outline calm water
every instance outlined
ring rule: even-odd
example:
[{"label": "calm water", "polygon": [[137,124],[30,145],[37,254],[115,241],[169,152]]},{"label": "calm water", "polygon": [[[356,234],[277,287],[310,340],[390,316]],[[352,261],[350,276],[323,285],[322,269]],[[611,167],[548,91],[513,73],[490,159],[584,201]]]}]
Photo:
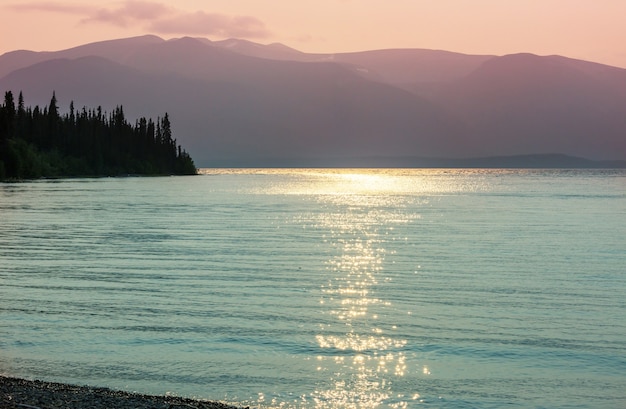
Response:
[{"label": "calm water", "polygon": [[303,170],[249,171],[209,170],[199,177],[82,179],[0,184],[0,373],[23,377],[101,386],[157,394],[168,393],[264,407],[305,408],[626,408],[626,171]]}]

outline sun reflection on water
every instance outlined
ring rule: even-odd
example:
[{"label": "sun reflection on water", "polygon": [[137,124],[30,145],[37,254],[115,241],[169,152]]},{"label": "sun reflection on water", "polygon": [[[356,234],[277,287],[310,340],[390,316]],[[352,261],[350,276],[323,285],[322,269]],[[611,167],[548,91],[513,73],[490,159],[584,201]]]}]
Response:
[{"label": "sun reflection on water", "polygon": [[[336,203],[377,206],[387,203],[398,195],[411,195],[415,193],[432,194],[445,194],[450,192],[469,191],[477,191],[487,188],[488,184],[484,183],[484,177],[495,172],[501,174],[503,170],[475,169],[350,169],[281,169],[262,168],[258,169],[200,169],[200,175],[234,175],[241,174],[262,176],[267,175],[277,175],[292,177],[293,183],[282,183],[267,191],[266,185],[260,193],[299,195],[326,195],[328,200],[333,196],[337,198]],[[376,200],[372,202],[362,202],[363,197]],[[467,178],[468,174],[474,177]],[[450,175],[456,175],[451,179]]]},{"label": "sun reflection on water", "polygon": [[301,401],[296,407],[325,409],[364,408],[404,408],[423,402],[420,391],[406,389],[409,376],[429,376],[430,368],[416,365],[413,355],[406,357],[409,350],[408,340],[401,337],[395,321],[405,320],[407,312],[396,310],[392,302],[379,296],[385,292],[381,290],[392,281],[388,270],[393,263],[394,252],[389,245],[391,241],[407,239],[398,235],[396,228],[421,218],[421,214],[407,213],[405,207],[415,208],[416,202],[426,207],[433,197],[468,190],[474,191],[480,189],[480,178],[471,178],[473,184],[466,183],[470,178],[450,179],[448,170],[382,169],[237,169],[202,172],[206,174],[254,174],[262,178],[268,175],[278,174],[285,176],[280,183],[265,185],[256,192],[254,186],[247,188],[256,193],[272,195],[300,195],[305,200],[314,204],[310,213],[297,216],[296,222],[302,223],[304,229],[321,230],[323,247],[328,247],[330,254],[325,264],[327,277],[321,287],[319,303],[323,316],[314,340],[319,350],[314,358],[308,356],[320,380],[313,391],[300,396]]},{"label": "sun reflection on water", "polygon": [[328,183],[316,185],[318,199],[322,204],[335,206],[335,212],[325,212],[325,219],[317,221],[332,234],[327,240],[335,247],[335,255],[327,261],[328,281],[322,288],[321,304],[326,314],[334,319],[330,324],[322,325],[315,340],[323,352],[317,358],[317,370],[328,373],[328,383],[320,386],[311,396],[316,408],[346,408],[407,407],[412,398],[394,396],[393,384],[396,379],[404,377],[408,370],[405,349],[407,341],[393,334],[395,327],[383,328],[378,324],[378,314],[392,314],[392,302],[377,297],[377,286],[385,285],[385,259],[388,255],[385,245],[386,236],[396,224],[409,222],[406,215],[400,216],[393,211],[394,207],[402,205],[402,198],[393,195],[393,191],[406,188],[396,186],[407,182],[395,175],[347,172],[328,175]]}]

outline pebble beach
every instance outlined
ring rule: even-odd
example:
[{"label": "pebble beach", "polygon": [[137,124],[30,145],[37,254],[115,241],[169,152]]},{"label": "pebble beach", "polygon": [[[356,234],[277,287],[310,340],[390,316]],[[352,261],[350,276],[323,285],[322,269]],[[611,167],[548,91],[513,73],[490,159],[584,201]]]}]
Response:
[{"label": "pebble beach", "polygon": [[108,409],[112,408],[121,409],[190,409],[238,409],[237,407],[218,402],[197,400],[172,396],[152,396],[113,390],[105,388],[72,385],[34,380],[29,380],[0,376],[0,409]]}]

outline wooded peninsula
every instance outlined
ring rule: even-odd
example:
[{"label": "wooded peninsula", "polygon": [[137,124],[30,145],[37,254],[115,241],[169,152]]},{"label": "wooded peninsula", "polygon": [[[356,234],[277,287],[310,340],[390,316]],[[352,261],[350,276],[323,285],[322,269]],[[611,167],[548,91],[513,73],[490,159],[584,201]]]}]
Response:
[{"label": "wooded peninsula", "polygon": [[137,175],[192,175],[198,172],[191,157],[172,137],[171,124],[167,113],[155,121],[141,117],[132,126],[125,117],[122,106],[118,106],[110,113],[103,112],[102,108],[75,110],[72,100],[67,114],[60,115],[55,92],[47,107],[25,107],[21,91],[16,106],[13,93],[7,90],[3,103],[0,107],[0,180],[13,179],[27,179],[47,177],[106,176]]}]

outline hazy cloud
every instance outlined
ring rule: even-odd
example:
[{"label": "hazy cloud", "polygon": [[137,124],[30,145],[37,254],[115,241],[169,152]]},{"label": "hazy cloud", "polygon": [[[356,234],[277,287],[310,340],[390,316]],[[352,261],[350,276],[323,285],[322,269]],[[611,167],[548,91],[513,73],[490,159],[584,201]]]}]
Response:
[{"label": "hazy cloud", "polygon": [[291,38],[293,41],[301,43],[309,43],[313,41],[314,41],[314,39],[313,35],[306,33],[308,34],[302,34],[298,36],[292,37]]},{"label": "hazy cloud", "polygon": [[150,27],[153,31],[161,33],[180,34],[208,35],[210,34],[224,36],[249,37],[265,37],[269,34],[263,22],[253,17],[245,16],[229,16],[221,14],[198,11],[194,13],[182,14],[169,18],[153,21]]},{"label": "hazy cloud", "polygon": [[7,7],[20,11],[37,11],[50,12],[79,15],[81,24],[90,24],[97,23],[125,27],[141,24],[148,31],[156,33],[188,35],[215,35],[229,37],[249,37],[260,38],[269,36],[269,32],[262,21],[252,16],[232,16],[216,13],[209,13],[204,11],[188,12],[173,8],[159,2],[139,0],[125,0],[112,7],[102,7],[64,2],[30,2],[16,3]]},{"label": "hazy cloud", "polygon": [[87,17],[81,20],[81,23],[88,23],[95,22],[106,23],[118,26],[124,27],[142,20],[147,21],[153,21],[165,15],[176,11],[160,3],[145,1],[136,1],[132,0],[122,3],[120,7],[113,9],[109,9],[101,8],[92,13]]},{"label": "hazy cloud", "polygon": [[34,11],[53,12],[69,14],[85,15],[91,13],[96,9],[92,6],[75,4],[71,4],[55,2],[26,2],[22,3],[18,3],[9,5],[6,7],[14,10],[27,12]]}]

